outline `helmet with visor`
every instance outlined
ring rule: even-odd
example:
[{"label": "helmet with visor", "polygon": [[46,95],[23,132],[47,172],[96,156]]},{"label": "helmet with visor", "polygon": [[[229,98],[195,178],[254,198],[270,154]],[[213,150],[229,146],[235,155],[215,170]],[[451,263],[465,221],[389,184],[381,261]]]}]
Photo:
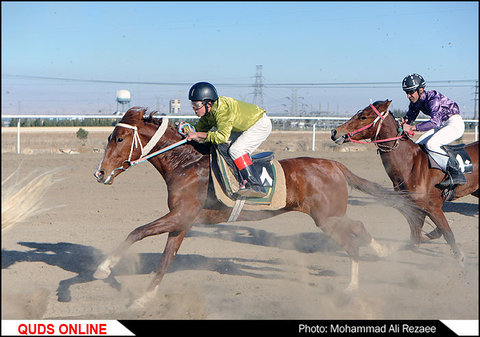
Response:
[{"label": "helmet with visor", "polygon": [[414,73],[405,77],[402,82],[402,89],[408,94],[412,94],[417,91],[421,88],[425,88],[426,84],[425,80],[424,79],[421,75]]}]

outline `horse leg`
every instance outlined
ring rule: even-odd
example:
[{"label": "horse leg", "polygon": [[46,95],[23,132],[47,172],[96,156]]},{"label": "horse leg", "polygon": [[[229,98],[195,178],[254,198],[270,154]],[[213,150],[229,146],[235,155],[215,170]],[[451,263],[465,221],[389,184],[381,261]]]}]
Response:
[{"label": "horse leg", "polygon": [[442,236],[442,232],[441,231],[438,227],[436,228],[430,232],[426,234],[425,235],[423,238],[425,240],[432,240],[440,238]]},{"label": "horse leg", "polygon": [[359,287],[359,248],[360,244],[357,235],[354,230],[355,225],[354,221],[345,216],[340,218],[328,218],[325,225],[325,232],[339,245],[344,248],[351,260],[351,279],[349,284],[346,289],[346,291],[356,291]]},{"label": "horse leg", "polygon": [[[189,226],[184,225],[185,222],[179,223],[175,218],[175,213],[170,212],[166,215],[148,224],[139,227],[132,231],[122,243],[98,266],[96,271],[93,276],[97,279],[106,279],[111,273],[111,269],[118,263],[125,252],[132,244],[148,236],[150,236],[176,231]],[[182,219],[185,220],[186,216]]]},{"label": "horse leg", "polygon": [[422,241],[422,231],[421,231],[425,220],[425,216],[424,214],[420,214],[416,216],[412,216],[411,214],[407,213],[401,209],[399,209],[399,210],[406,219],[409,225],[410,229],[410,239],[411,243],[414,247],[418,247]]},{"label": "horse leg", "polygon": [[442,233],[446,241],[450,246],[454,256],[458,262],[463,268],[464,265],[464,260],[465,258],[463,252],[459,248],[456,243],[454,235],[443,212],[440,207],[433,210],[434,211],[429,211],[429,216]]},{"label": "horse leg", "polygon": [[124,252],[130,245],[125,241],[111,254],[98,266],[93,276],[94,278],[99,280],[108,278],[111,274],[111,270],[120,260]]},{"label": "horse leg", "polygon": [[351,280],[349,284],[345,290],[347,292],[352,292],[358,289],[359,287],[359,261],[354,259],[351,259]]},{"label": "horse leg", "polygon": [[316,217],[314,219],[318,227],[319,227],[340,246],[345,249],[352,262],[351,275],[351,280],[346,290],[351,291],[358,289],[359,285],[358,277],[359,271],[359,249],[361,241],[367,244],[380,256],[385,256],[388,254],[388,250],[374,239],[373,239],[364,226],[362,222],[353,220],[345,216],[343,217],[330,217],[323,221],[318,221]]},{"label": "horse leg", "polygon": [[160,284],[164,276],[171,264],[188,230],[173,232],[169,233],[166,245],[159,264],[158,270],[156,274],[150,284],[145,294],[136,300],[134,302],[131,307],[133,309],[139,309],[144,308],[147,303],[154,299]]}]

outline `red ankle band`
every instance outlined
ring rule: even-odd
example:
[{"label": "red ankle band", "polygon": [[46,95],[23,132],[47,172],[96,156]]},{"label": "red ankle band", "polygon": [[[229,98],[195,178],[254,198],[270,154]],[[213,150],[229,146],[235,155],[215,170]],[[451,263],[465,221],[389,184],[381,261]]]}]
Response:
[{"label": "red ankle band", "polygon": [[248,166],[250,166],[252,163],[250,156],[247,154],[242,155],[244,156],[239,157],[236,159],[234,161],[238,169],[241,170]]}]

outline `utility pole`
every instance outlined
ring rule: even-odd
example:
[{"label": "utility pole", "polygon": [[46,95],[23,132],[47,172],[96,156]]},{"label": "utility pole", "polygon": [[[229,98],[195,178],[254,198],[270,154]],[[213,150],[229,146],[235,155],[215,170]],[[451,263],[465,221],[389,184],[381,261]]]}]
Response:
[{"label": "utility pole", "polygon": [[479,126],[478,122],[479,121],[478,110],[478,81],[476,81],[475,89],[474,104],[474,120],[478,121],[477,122],[475,126],[474,125],[475,135],[475,141],[479,140],[478,139]]},{"label": "utility pole", "polygon": [[304,104],[299,101],[304,99],[304,97],[300,96],[298,96],[298,89],[296,88],[292,88],[292,93],[291,97],[286,97],[291,103],[291,107],[289,111],[287,111],[291,114],[295,115],[299,114],[303,116],[305,112],[304,108],[305,104]]},{"label": "utility pole", "polygon": [[261,108],[265,108],[264,106],[264,102],[263,89],[264,85],[263,81],[262,70],[263,66],[261,65],[257,65],[256,67],[256,71],[254,89],[254,93],[253,104],[255,104],[261,107]]},{"label": "utility pole", "polygon": [[474,119],[477,120],[478,120],[478,81],[476,81],[475,89],[474,104]]}]

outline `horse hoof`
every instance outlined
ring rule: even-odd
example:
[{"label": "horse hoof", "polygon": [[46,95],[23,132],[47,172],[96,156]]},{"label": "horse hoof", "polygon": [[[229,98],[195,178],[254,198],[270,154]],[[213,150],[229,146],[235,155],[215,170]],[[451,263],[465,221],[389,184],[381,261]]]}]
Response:
[{"label": "horse hoof", "polygon": [[96,271],[93,276],[97,279],[105,279],[109,277],[111,273],[111,268],[115,266],[119,261],[121,256],[117,256],[113,255],[115,256],[110,256],[108,257],[98,266]]},{"label": "horse hoof", "polygon": [[465,257],[463,253],[464,252],[459,251],[458,251],[454,253],[455,258],[459,264],[463,269],[464,266]]},{"label": "horse hoof", "polygon": [[147,291],[144,295],[137,299],[130,305],[128,307],[129,309],[134,310],[141,310],[145,309],[146,305],[152,302],[155,298],[158,288],[158,287],[153,290]]},{"label": "horse hoof", "polygon": [[146,305],[152,301],[154,297],[154,293],[147,293],[141,297],[137,299],[130,305],[127,307],[131,310],[137,311],[145,309]]},{"label": "horse hoof", "polygon": [[428,236],[423,234],[422,235],[420,239],[421,241],[419,242],[424,243],[426,243],[431,241],[433,239]]},{"label": "horse hoof", "polygon": [[133,311],[140,311],[145,309],[145,301],[140,298],[136,300],[132,303],[132,304],[128,306],[128,310],[129,309]]},{"label": "horse hoof", "polygon": [[408,250],[414,252],[418,252],[419,250],[419,243],[411,242],[409,242],[404,246],[402,250]]},{"label": "horse hoof", "polygon": [[107,267],[100,265],[97,269],[93,276],[96,279],[101,280],[105,279],[109,277],[111,273],[111,270]]},{"label": "horse hoof", "polygon": [[437,228],[430,232],[422,235],[422,237],[426,239],[427,240],[434,240],[442,237],[442,232]]},{"label": "horse hoof", "polygon": [[358,284],[350,283],[348,287],[343,291],[346,293],[351,293],[357,291],[359,288]]},{"label": "horse hoof", "polygon": [[389,255],[390,255],[391,251],[389,248],[377,242],[376,240],[372,239],[371,243],[370,244],[371,248],[376,252],[377,256],[381,257],[385,257]]}]

